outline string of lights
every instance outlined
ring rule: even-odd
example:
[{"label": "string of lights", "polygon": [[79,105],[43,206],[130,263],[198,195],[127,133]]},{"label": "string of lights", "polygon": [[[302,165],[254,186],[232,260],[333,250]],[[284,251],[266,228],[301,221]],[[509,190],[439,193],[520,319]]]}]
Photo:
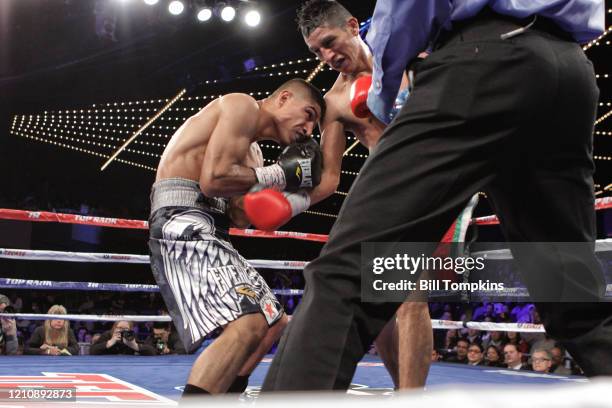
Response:
[{"label": "string of lights", "polygon": [[[93,127],[79,125],[71,125],[70,122],[58,122],[50,121],[48,124],[44,118],[42,121],[42,127],[37,120],[34,125],[23,124],[23,126],[32,126],[44,129],[47,127],[51,129],[58,129],[59,132],[71,131],[79,134],[83,136],[105,140],[121,142],[125,142],[133,131],[132,130],[112,129],[97,127],[101,125],[96,122],[87,122],[89,125],[93,124]],[[136,139],[134,143],[165,148],[166,144],[158,143],[150,141]],[[162,138],[169,138],[170,136],[166,134],[144,133],[145,136],[154,136]],[[112,136],[125,133],[126,137],[118,137]],[[102,135],[101,133],[107,133],[106,135]],[[136,124],[131,127],[137,127]]]},{"label": "string of lights", "polygon": [[291,60],[283,62],[266,65],[254,68],[254,71],[263,71],[291,65],[296,65],[306,63],[314,62],[318,62],[318,59],[313,57],[307,57],[309,58],[304,58],[295,60]]},{"label": "string of lights", "polygon": [[[317,66],[308,76],[306,79],[307,82],[311,82],[316,76],[317,74],[323,70],[324,70],[326,64],[322,61]],[[332,69],[328,67],[328,71]]]},{"label": "string of lights", "polygon": [[610,110],[595,121],[595,125],[597,125],[612,115],[612,110]]},{"label": "string of lights", "polygon": [[313,215],[322,216],[330,218],[337,218],[337,215],[328,213],[321,212],[310,210],[306,210],[305,213],[311,214]]},{"label": "string of lights", "polygon": [[183,89],[158,112],[152,117],[141,127],[101,166],[101,171],[105,170],[110,163],[137,137],[162,115],[168,109],[182,97],[186,93],[186,89]]},{"label": "string of lights", "polygon": [[[111,156],[89,150],[69,145],[63,143],[48,139],[38,138],[38,137],[15,131],[11,131],[10,133],[18,136],[34,140],[41,142],[50,144],[69,149],[84,153],[98,157],[107,158]],[[125,164],[140,168],[149,170],[156,171],[156,168],[138,163],[118,158],[115,161]]]},{"label": "string of lights", "polygon": [[[585,51],[589,49],[594,46],[598,46],[602,43],[599,42],[606,36],[610,33],[612,32],[612,26],[609,26],[600,36],[583,46],[583,50]],[[606,42],[606,45],[609,45],[609,42]]]}]

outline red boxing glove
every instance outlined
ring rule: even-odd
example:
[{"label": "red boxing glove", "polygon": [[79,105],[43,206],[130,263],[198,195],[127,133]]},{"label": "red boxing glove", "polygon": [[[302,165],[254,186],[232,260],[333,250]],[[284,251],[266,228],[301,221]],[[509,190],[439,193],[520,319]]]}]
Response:
[{"label": "red boxing glove", "polygon": [[287,222],[294,216],[306,210],[310,204],[310,198],[307,192],[300,190],[294,193],[282,192],[270,188],[262,189],[256,187],[244,196],[244,212],[251,223],[257,228],[266,231],[274,231]]},{"label": "red boxing glove", "polygon": [[292,215],[291,205],[283,193],[273,189],[264,189],[256,192],[247,193],[244,198],[244,210],[247,217],[252,224],[257,228],[266,231],[274,231],[279,227],[291,219]]},{"label": "red boxing glove", "polygon": [[366,118],[371,114],[367,105],[368,92],[372,82],[372,77],[369,75],[358,77],[352,84],[350,89],[351,109],[354,115],[359,118]]}]

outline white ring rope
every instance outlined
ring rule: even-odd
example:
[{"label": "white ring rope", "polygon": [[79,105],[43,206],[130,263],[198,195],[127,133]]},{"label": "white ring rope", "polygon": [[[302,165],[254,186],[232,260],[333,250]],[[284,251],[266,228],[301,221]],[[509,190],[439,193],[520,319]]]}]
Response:
[{"label": "white ring rope", "polygon": [[[118,254],[114,253],[90,253],[41,250],[15,249],[0,248],[0,258],[9,259],[54,261],[75,262],[106,263],[120,263],[143,264],[150,264],[149,255]],[[281,260],[266,260],[254,259],[248,261],[254,268],[280,269],[302,270],[309,262],[290,260],[285,261]]]},{"label": "white ring rope", "polygon": [[484,322],[476,322],[450,321],[431,319],[433,329],[461,329],[465,328],[474,329],[485,331],[501,331],[524,332],[536,333],[545,332],[543,325],[530,323],[506,323]]},{"label": "white ring rope", "polygon": [[[89,321],[123,321],[146,322],[172,322],[171,316],[165,315],[96,315],[58,314],[6,313],[2,317],[8,317],[27,320],[51,320],[55,319],[60,320]],[[541,324],[523,323],[504,323],[482,322],[473,322],[451,321],[432,319],[431,321],[433,329],[458,329],[469,328],[486,331],[502,331],[525,332],[546,332]]]},{"label": "white ring rope", "polygon": [[43,314],[21,313],[3,313],[2,317],[9,317],[26,320],[64,320],[87,321],[123,321],[146,322],[171,322],[172,320],[170,316],[166,315],[153,315],[149,316],[145,315],[87,315],[65,314]]}]

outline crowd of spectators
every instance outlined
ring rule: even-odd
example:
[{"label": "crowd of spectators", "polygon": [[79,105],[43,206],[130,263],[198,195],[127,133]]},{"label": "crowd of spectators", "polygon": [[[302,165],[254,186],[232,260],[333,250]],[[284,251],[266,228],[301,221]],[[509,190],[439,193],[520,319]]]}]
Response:
[{"label": "crowd of spectators", "polygon": [[[563,347],[544,333],[536,333],[509,331],[482,331],[471,328],[464,329],[434,330],[434,350],[432,354],[433,361],[507,368],[515,370],[531,370],[536,372],[566,375],[582,373],[580,369],[573,361]],[[508,323],[541,323],[540,318],[535,305],[527,303],[488,303],[484,302],[472,308],[459,304],[448,304],[434,303],[430,304],[430,310],[433,318],[458,321],[474,321]]]},{"label": "crowd of spectators", "polygon": [[[67,356],[83,354],[121,354],[146,355],[185,354],[185,350],[171,323],[163,322],[153,322],[137,323],[129,321],[102,322],[84,321],[73,322],[58,318],[39,320],[15,319],[1,316],[2,313],[29,313],[42,314],[44,309],[48,315],[65,315],[69,312],[77,314],[91,313],[117,315],[151,313],[158,314],[166,313],[160,308],[161,298],[148,294],[136,296],[138,305],[133,304],[133,299],[127,300],[120,294],[113,294],[100,292],[95,295],[73,296],[61,296],[72,305],[68,308],[63,305],[55,304],[57,297],[51,293],[35,295],[31,294],[14,294],[10,297],[0,294],[0,354],[9,355],[25,354],[32,355],[62,355]],[[131,307],[137,307],[138,313],[132,311]],[[53,304],[47,308],[48,302]]]},{"label": "crowd of spectators", "polygon": [[[117,321],[113,323],[82,321],[72,322],[60,319],[31,320],[0,318],[1,324],[0,351],[4,354],[72,355],[83,354],[128,354],[147,355],[186,354],[184,347],[171,323],[157,322],[138,323],[127,321]],[[471,328],[465,329],[434,330],[434,348],[431,360],[478,366],[499,367],[567,375],[580,373],[580,369],[573,362],[564,349],[543,333],[522,333],[511,331],[482,331]],[[165,314],[162,301],[158,293],[131,293],[103,292],[75,293],[59,295],[55,292],[34,292],[16,291],[10,297],[0,294],[0,312],[46,313],[51,315],[74,314],[110,314],[115,315],[144,314],[154,315]],[[467,321],[540,323],[537,311],[533,304],[481,303],[472,308],[468,305],[457,303],[431,303],[429,308],[433,319]],[[280,296],[287,311],[291,313],[299,300],[294,296]],[[284,282],[282,277],[277,277],[278,283],[288,287],[291,282]]]}]

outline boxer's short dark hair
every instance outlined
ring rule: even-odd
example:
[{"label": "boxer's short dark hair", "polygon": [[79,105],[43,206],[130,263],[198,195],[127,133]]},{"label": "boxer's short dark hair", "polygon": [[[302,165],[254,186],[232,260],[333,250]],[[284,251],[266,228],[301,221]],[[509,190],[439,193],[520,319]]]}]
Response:
[{"label": "boxer's short dark hair", "polygon": [[306,91],[307,95],[315,102],[319,105],[321,112],[320,122],[325,117],[326,107],[326,103],[322,94],[320,90],[309,82],[303,79],[299,78],[294,78],[287,81],[277,88],[272,95],[273,96],[277,94],[282,90],[294,87],[299,87]]},{"label": "boxer's short dark hair", "polygon": [[335,0],[309,0],[297,11],[297,24],[303,36],[307,37],[317,28],[326,25],[334,27],[343,27],[347,20],[353,17],[347,9]]}]

